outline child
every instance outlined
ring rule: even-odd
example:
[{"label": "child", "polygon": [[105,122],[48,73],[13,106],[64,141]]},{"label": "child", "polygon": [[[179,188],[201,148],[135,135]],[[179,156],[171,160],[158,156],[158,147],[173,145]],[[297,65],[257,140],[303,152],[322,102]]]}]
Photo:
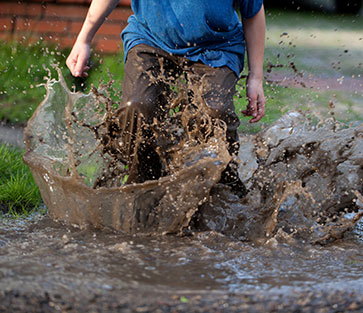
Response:
[{"label": "child", "polygon": [[[242,111],[245,116],[251,116],[251,123],[257,122],[264,116],[265,100],[263,89],[263,63],[265,28],[265,20],[262,0],[132,0],[132,9],[134,13],[128,20],[128,25],[122,33],[126,63],[122,94],[121,107],[130,108],[136,112],[141,112],[146,119],[152,119],[166,100],[165,93],[168,88],[165,83],[150,78],[150,72],[156,76],[161,70],[160,60],[162,60],[162,67],[171,75],[177,76],[184,73],[199,77],[204,87],[202,94],[212,116],[222,119],[227,125],[227,139],[230,153],[235,156],[239,150],[237,129],[240,123],[234,109],[233,98],[238,77],[243,69],[246,45],[249,72],[248,75],[246,92],[248,103],[246,110]],[[77,77],[86,77],[88,68],[87,64],[90,54],[91,41],[99,27],[117,4],[118,0],[93,0],[84,23],[66,63],[72,74]],[[236,165],[232,162],[222,174],[221,182],[229,185],[241,197],[246,190],[238,177]],[[238,18],[237,10],[241,14],[242,24]]]}]

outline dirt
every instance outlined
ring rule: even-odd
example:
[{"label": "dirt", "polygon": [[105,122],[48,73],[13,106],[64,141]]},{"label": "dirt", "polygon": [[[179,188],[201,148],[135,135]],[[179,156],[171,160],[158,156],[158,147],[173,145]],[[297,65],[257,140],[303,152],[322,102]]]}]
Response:
[{"label": "dirt", "polygon": [[350,292],[306,292],[298,295],[288,296],[279,295],[233,294],[226,295],[216,294],[193,294],[184,293],[180,295],[151,294],[137,293],[124,293],[121,299],[116,297],[104,295],[92,295],[91,297],[82,299],[68,295],[54,294],[45,293],[40,295],[32,293],[26,294],[16,291],[10,292],[0,292],[0,312],[124,312],[158,312],[162,313],[181,312],[301,312],[317,312],[321,313],[340,312],[360,312],[363,308],[363,298]]}]

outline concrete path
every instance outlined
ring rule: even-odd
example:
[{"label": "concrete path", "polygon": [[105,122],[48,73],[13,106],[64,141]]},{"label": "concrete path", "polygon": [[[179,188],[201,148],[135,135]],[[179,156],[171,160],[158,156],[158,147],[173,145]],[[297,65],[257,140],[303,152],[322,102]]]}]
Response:
[{"label": "concrete path", "polygon": [[0,144],[4,143],[20,147],[21,148],[25,148],[23,141],[23,128],[16,126],[10,126],[0,123]]}]

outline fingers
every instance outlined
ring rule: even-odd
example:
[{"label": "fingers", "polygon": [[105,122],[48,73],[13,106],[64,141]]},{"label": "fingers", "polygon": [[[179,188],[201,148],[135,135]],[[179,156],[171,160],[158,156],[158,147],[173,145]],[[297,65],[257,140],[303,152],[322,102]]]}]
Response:
[{"label": "fingers", "polygon": [[87,77],[88,75],[87,71],[91,68],[87,65],[89,57],[89,46],[87,45],[78,44],[76,43],[66,61],[66,65],[67,65],[72,75],[76,77]]},{"label": "fingers", "polygon": [[241,112],[246,116],[250,116],[254,117],[248,122],[253,123],[260,121],[264,115],[265,111],[265,104],[266,100],[265,100],[264,96],[250,96],[248,99],[248,104],[246,109]]},{"label": "fingers", "polygon": [[257,112],[253,116],[255,117],[248,122],[252,123],[255,123],[262,119],[263,115],[264,117],[265,109],[265,99],[263,98],[261,102],[260,100],[257,104]]},{"label": "fingers", "polygon": [[71,54],[70,54],[67,59],[66,62],[67,67],[68,67],[74,77],[75,71],[75,65],[76,67],[77,60],[76,56],[75,56]]},{"label": "fingers", "polygon": [[67,65],[71,73],[74,77],[85,77],[89,75],[85,72],[90,68],[87,66],[86,66],[79,61],[78,56],[79,55],[75,56],[70,55],[67,59],[66,61],[66,65]]},{"label": "fingers", "polygon": [[87,72],[86,71],[90,68],[86,65],[89,59],[84,56],[85,55],[80,54],[79,56],[78,54],[77,62],[74,68],[74,72],[73,76],[78,77],[84,77],[88,76]]},{"label": "fingers", "polygon": [[76,77],[88,77],[88,73],[87,72],[90,68],[89,66],[85,66],[82,71],[78,72],[79,75],[77,75],[77,74],[76,72]]},{"label": "fingers", "polygon": [[251,116],[256,117],[257,113],[257,96],[255,95],[253,95],[248,97],[248,104],[246,110],[242,111],[242,113],[246,116]]},{"label": "fingers", "polygon": [[265,105],[266,101],[264,95],[263,87],[263,83],[262,79],[253,78],[249,76],[247,79],[246,89],[246,93],[248,101],[247,108],[242,113],[246,116],[250,116],[253,118],[248,122],[253,123],[258,122],[264,116],[265,110]]}]

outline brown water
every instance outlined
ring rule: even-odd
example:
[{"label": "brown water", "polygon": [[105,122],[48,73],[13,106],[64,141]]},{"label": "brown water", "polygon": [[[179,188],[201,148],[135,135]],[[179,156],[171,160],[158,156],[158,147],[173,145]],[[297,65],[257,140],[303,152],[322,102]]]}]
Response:
[{"label": "brown water", "polygon": [[[313,124],[301,113],[291,112],[258,135],[241,137],[239,174],[250,192],[242,200],[227,186],[217,183],[230,158],[223,137],[223,124],[208,119],[204,111],[197,110],[170,116],[163,125],[155,121],[153,128],[165,144],[158,153],[163,158],[164,172],[159,179],[124,185],[126,175],[132,175],[123,150],[114,145],[125,141],[122,134],[122,114],[115,117],[100,109],[100,103],[94,95],[72,94],[61,80],[48,82],[48,96],[35,113],[26,130],[27,152],[23,158],[30,166],[49,211],[49,216],[35,215],[27,219],[0,220],[0,285],[2,290],[20,290],[27,292],[71,293],[85,297],[98,293],[118,296],[126,291],[176,293],[236,293],[291,294],[308,290],[327,291],[341,290],[363,295],[363,223],[359,220],[362,216],[363,142],[363,126],[348,127],[333,120],[324,122],[324,126]],[[197,116],[202,117],[196,129],[188,123]],[[202,124],[207,137],[197,131]]]},{"label": "brown water", "polygon": [[[107,226],[130,233],[177,233],[189,225],[190,220],[200,204],[206,201],[211,188],[215,185],[230,159],[226,143],[223,139],[224,129],[223,125],[213,121],[205,111],[192,104],[184,110],[170,115],[162,122],[155,121],[147,128],[158,135],[151,138],[145,138],[139,122],[140,116],[135,116],[132,110],[114,112],[105,95],[100,101],[99,91],[89,94],[71,93],[61,77],[59,81],[52,80],[47,83],[48,95],[28,123],[25,133],[25,140],[27,148],[24,160],[31,168],[34,178],[40,189],[44,201],[52,218],[81,226],[90,225],[97,227]],[[138,148],[149,141],[154,141],[160,158],[163,162],[163,175],[159,175],[160,179],[138,180],[138,173],[134,175],[134,165],[142,162],[129,162],[141,158]],[[129,117],[130,123],[124,123],[125,117]],[[190,126],[189,120],[195,122]]]},{"label": "brown water", "polygon": [[[243,241],[260,242],[275,240],[283,242],[296,240],[312,243],[326,244],[342,237],[345,232],[349,232],[362,216],[363,170],[363,124],[352,127],[338,124],[334,118],[321,122],[322,126],[310,122],[309,117],[297,112],[290,112],[257,135],[241,138],[239,156],[239,175],[249,189],[248,195],[241,200],[226,186],[216,185],[231,158],[224,137],[224,123],[210,118],[207,107],[198,93],[199,85],[180,84],[161,120],[155,118],[144,127],[141,121],[143,116],[131,108],[115,109],[111,99],[97,90],[88,95],[70,92],[61,77],[59,81],[50,80],[47,85],[48,95],[34,114],[25,130],[26,153],[23,158],[30,167],[52,218],[83,227],[91,225],[97,228],[110,227],[130,234],[153,234],[182,233],[186,230],[213,230]],[[151,164],[161,168],[158,177],[145,178],[141,165],[148,162],[141,159],[146,146],[154,148],[159,160]],[[345,213],[354,213],[355,217],[349,220],[344,218]],[[194,91],[192,99],[183,88]]]},{"label": "brown water", "polygon": [[2,290],[19,290],[35,292],[47,292],[63,294],[70,292],[84,297],[96,293],[118,293],[124,290],[147,291],[161,291],[166,293],[189,292],[223,292],[267,292],[273,294],[289,294],[306,290],[347,290],[361,294],[363,289],[363,223],[358,224],[353,232],[343,241],[325,247],[302,244],[295,245],[279,244],[256,245],[232,240],[215,232],[198,232],[189,237],[161,236],[152,237],[127,235],[109,230],[98,231],[90,229],[82,230],[53,222],[47,217],[35,215],[27,219],[11,220],[0,220],[0,285]]}]

